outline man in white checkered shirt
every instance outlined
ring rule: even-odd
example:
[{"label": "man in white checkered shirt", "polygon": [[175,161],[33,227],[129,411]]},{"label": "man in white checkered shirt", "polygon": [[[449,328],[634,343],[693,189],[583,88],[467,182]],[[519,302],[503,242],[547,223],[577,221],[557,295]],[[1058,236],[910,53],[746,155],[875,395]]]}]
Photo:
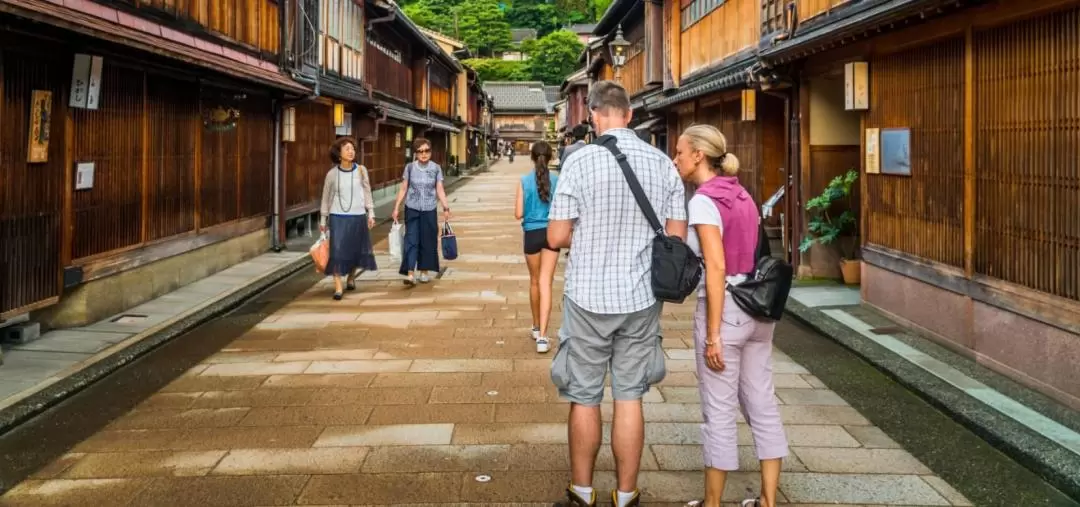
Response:
[{"label": "man in white checkered shirt", "polygon": [[[600,407],[608,365],[612,372],[612,394],[615,404],[612,444],[617,466],[618,491],[611,494],[616,507],[638,505],[637,476],[642,452],[644,424],[640,399],[666,375],[659,325],[662,303],[656,300],[651,289],[651,244],[655,234],[637,203],[614,156],[604,147],[590,144],[572,153],[564,162],[549,212],[548,243],[555,248],[572,248],[565,272],[564,304],[559,349],[552,362],[551,376],[562,397],[572,402],[569,425],[572,482],[567,491],[567,506],[593,506],[597,499],[592,487],[592,474],[601,441]],[[626,90],[616,83],[605,81],[594,85],[587,100],[598,134],[614,135],[659,219],[666,222],[666,233],[686,239],[687,228],[684,186],[670,157],[642,140],[627,127],[632,115]]]}]

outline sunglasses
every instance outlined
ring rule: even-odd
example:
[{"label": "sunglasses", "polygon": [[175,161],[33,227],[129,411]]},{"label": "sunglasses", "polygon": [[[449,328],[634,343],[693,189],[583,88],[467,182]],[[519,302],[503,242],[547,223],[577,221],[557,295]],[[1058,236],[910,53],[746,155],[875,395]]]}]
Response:
[{"label": "sunglasses", "polygon": [[432,151],[429,149],[420,149],[415,151],[419,154],[422,153],[429,153]]}]

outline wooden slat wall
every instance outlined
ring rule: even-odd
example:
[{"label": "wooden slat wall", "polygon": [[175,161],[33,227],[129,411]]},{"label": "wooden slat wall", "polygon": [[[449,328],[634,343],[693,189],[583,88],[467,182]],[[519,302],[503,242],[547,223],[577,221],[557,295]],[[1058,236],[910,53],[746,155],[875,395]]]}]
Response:
[{"label": "wooden slat wall", "polygon": [[814,17],[831,12],[835,8],[851,1],[852,0],[796,0],[797,6],[797,14],[800,22],[804,22]]},{"label": "wooden slat wall", "polygon": [[[6,50],[0,51],[0,176],[0,313],[12,311],[59,296],[58,271],[61,249],[62,184],[64,180],[66,95],[67,85],[70,79],[70,60],[55,53],[29,54]],[[27,150],[30,128],[29,117],[32,90],[49,90],[53,92],[49,155],[47,164],[27,164]],[[8,40],[0,35],[0,43],[7,45]]]},{"label": "wooden slat wall", "polygon": [[[729,56],[756,45],[759,41],[761,9],[759,0],[729,0],[680,33],[680,76],[684,79],[691,74],[721,61]],[[676,25],[681,27],[681,23],[676,20]]]},{"label": "wooden slat wall", "polygon": [[246,127],[239,122],[237,128],[221,132],[215,132],[204,129],[202,134],[200,198],[201,206],[200,212],[201,226],[208,227],[231,221],[239,218],[238,202],[239,198],[239,160],[241,132]]},{"label": "wooden slat wall", "polygon": [[272,201],[273,163],[273,116],[271,106],[268,100],[250,100],[243,112],[241,136],[242,144],[240,152],[240,217],[245,218],[267,214],[271,211]]},{"label": "wooden slat wall", "polygon": [[698,123],[708,124],[719,128],[725,137],[728,144],[727,149],[739,159],[740,165],[739,178],[740,182],[759,203],[760,201],[760,181],[761,149],[758,139],[758,126],[756,122],[741,122],[741,97],[735,96],[710,106],[704,107],[698,112]]},{"label": "wooden slat wall", "polygon": [[647,53],[644,51],[639,51],[628,59],[623,69],[621,69],[621,82],[631,97],[643,90],[645,85],[645,65]]},{"label": "wooden slat wall", "polygon": [[135,0],[136,5],[145,10],[162,12],[181,19],[197,23],[207,30],[230,40],[271,55],[278,54],[280,45],[279,20],[279,4],[273,0]]},{"label": "wooden slat wall", "polygon": [[[379,127],[378,137],[372,144],[370,159],[367,165],[373,188],[384,186],[400,178],[405,164],[405,156],[406,142],[404,138],[405,133],[404,128],[393,125],[384,124]],[[395,146],[396,139],[400,139],[400,146]]]},{"label": "wooden slat wall", "polygon": [[365,73],[374,89],[407,102],[414,103],[412,69],[408,62],[408,52],[403,50],[399,61],[385,53],[384,49],[396,48],[383,43],[375,44],[369,40],[367,44],[365,62]]},{"label": "wooden slat wall", "polygon": [[149,118],[149,133],[147,187],[149,203],[148,214],[148,240],[155,240],[193,231],[195,226],[196,201],[195,192],[196,129],[200,129],[197,88],[192,82],[181,85],[174,80],[151,75],[147,79]]},{"label": "wooden slat wall", "polygon": [[447,133],[439,131],[430,131],[424,136],[432,143],[432,160],[437,163],[445,169],[447,165],[448,155],[449,152],[448,147]]},{"label": "wooden slat wall", "polygon": [[286,203],[289,208],[318,202],[321,198],[322,186],[327,172],[332,164],[329,155],[329,148],[336,139],[333,123],[333,111],[331,106],[312,102],[296,105],[296,141],[288,144],[286,162]]},{"label": "wooden slat wall", "polygon": [[144,140],[142,118],[144,106],[144,72],[109,64],[108,60],[103,71],[99,110],[76,109],[72,111],[74,130],[74,162],[95,162],[93,189],[75,191],[73,200],[74,219],[73,258],[78,259],[136,245],[141,243],[142,198],[142,160]]},{"label": "wooden slat wall", "polygon": [[964,266],[963,218],[964,170],[963,158],[964,42],[962,37],[877,58],[871,62],[871,104],[866,126],[879,128],[906,127],[911,129],[912,176],[867,175],[868,199],[867,242],[957,267]]},{"label": "wooden slat wall", "polygon": [[433,113],[441,115],[445,117],[451,117],[452,113],[451,96],[451,89],[437,86],[433,83],[431,87],[431,110]]},{"label": "wooden slat wall", "polygon": [[1080,108],[1080,9],[1073,10],[973,34],[975,129],[974,145],[976,188],[974,271],[1050,294],[1080,301]]}]

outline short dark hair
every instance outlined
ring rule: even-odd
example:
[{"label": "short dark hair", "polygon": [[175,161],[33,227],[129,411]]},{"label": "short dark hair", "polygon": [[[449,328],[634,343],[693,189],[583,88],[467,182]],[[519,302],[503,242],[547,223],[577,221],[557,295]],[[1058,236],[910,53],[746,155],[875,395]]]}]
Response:
[{"label": "short dark hair", "polygon": [[[351,137],[340,137],[330,146],[329,154],[331,161],[335,164],[341,164],[341,152],[346,144],[352,144],[354,151],[359,151],[357,141]],[[359,158],[358,153],[354,158]]]},{"label": "short dark hair", "polygon": [[588,95],[587,101],[589,110],[600,110],[615,109],[621,112],[625,112],[630,111],[630,103],[629,96],[625,88],[619,84],[613,81],[601,81],[594,84]]},{"label": "short dark hair", "polygon": [[575,126],[572,130],[572,136],[575,141],[580,140],[584,140],[587,136],[590,130],[589,124],[580,124]]},{"label": "short dark hair", "polygon": [[433,147],[430,141],[426,138],[422,137],[419,137],[414,139],[413,143],[413,147],[414,151],[419,149],[425,144],[429,146],[429,147]]}]

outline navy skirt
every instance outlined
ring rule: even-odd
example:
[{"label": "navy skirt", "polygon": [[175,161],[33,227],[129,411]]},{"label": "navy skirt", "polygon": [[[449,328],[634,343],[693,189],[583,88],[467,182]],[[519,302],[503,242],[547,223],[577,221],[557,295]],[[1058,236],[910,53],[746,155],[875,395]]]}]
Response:
[{"label": "navy skirt", "polygon": [[420,211],[405,206],[405,234],[403,244],[404,249],[402,261],[399,271],[400,275],[407,275],[409,271],[417,270],[438,272],[440,268],[438,251],[439,237],[438,216],[436,210]]},{"label": "navy skirt", "polygon": [[328,275],[334,275],[347,276],[357,269],[372,271],[377,269],[366,215],[341,215],[331,214],[328,218],[328,222],[330,242],[330,258],[324,273]]}]

